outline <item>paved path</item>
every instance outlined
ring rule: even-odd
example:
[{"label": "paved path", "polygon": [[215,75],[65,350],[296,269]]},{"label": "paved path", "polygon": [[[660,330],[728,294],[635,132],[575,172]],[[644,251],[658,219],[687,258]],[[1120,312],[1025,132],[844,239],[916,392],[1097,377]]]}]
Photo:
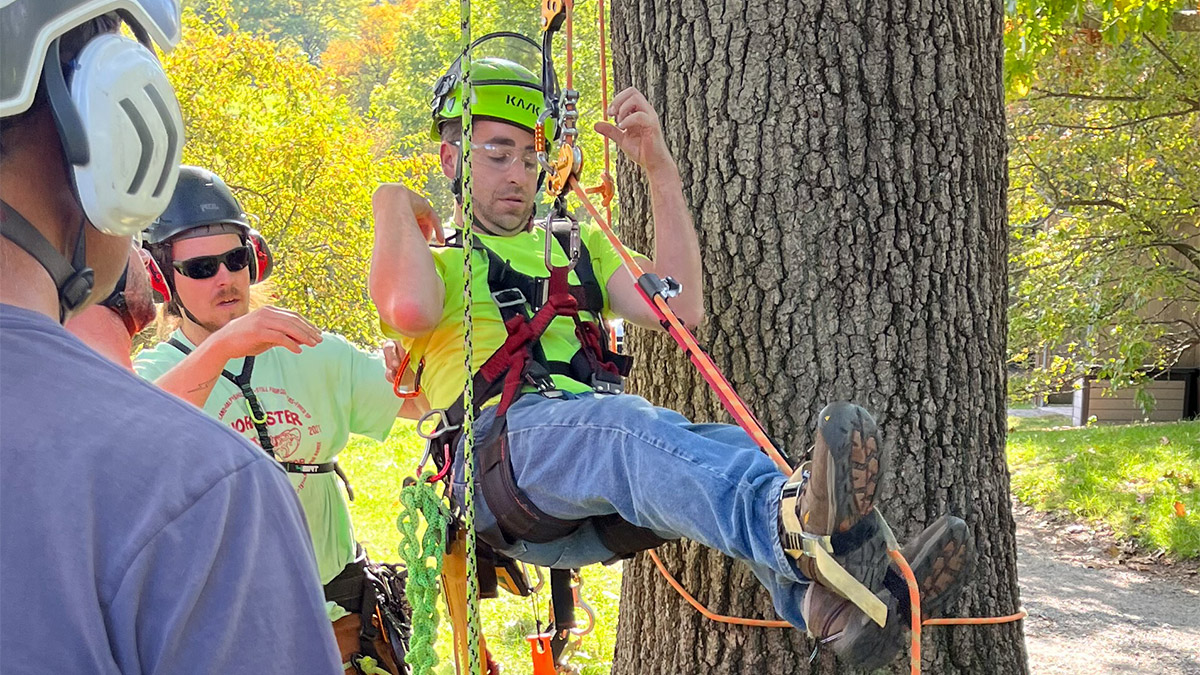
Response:
[{"label": "paved path", "polygon": [[1032,675],[1200,675],[1200,579],[1182,574],[1165,575],[1139,571],[1117,564],[1098,547],[1063,537],[1063,530],[1084,528],[1050,523],[1020,505],[1013,510],[1017,521],[1018,565],[1023,604],[1030,615],[1024,625]]}]

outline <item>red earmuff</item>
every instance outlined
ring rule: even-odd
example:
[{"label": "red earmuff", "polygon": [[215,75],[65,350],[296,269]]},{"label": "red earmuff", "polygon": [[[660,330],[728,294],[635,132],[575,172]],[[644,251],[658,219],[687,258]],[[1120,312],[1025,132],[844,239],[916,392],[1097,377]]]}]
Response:
[{"label": "red earmuff", "polygon": [[155,259],[147,249],[143,248],[138,248],[139,254],[148,275],[156,303],[164,304],[170,302],[172,295],[170,287],[164,275]]},{"label": "red earmuff", "polygon": [[255,284],[266,280],[273,271],[273,256],[269,245],[263,235],[256,230],[250,229],[249,236],[254,255],[254,263],[251,270],[251,283]]}]

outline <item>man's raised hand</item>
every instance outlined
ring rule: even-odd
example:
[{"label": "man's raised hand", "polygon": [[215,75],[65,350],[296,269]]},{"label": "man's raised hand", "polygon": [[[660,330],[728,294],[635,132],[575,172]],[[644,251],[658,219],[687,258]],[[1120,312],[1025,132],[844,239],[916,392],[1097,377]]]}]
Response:
[{"label": "man's raised hand", "polygon": [[292,311],[275,307],[263,307],[230,322],[208,338],[217,342],[222,355],[227,356],[226,360],[241,357],[257,355],[280,345],[297,354],[305,346],[313,347],[322,341],[321,331],[301,315]]}]

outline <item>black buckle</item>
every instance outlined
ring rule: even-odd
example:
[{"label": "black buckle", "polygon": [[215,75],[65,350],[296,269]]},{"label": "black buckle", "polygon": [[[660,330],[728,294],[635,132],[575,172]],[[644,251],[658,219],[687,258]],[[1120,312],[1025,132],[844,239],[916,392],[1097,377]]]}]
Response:
[{"label": "black buckle", "polygon": [[527,304],[527,300],[522,292],[516,288],[510,288],[491,293],[494,304],[499,308],[504,308],[521,305],[522,306]]},{"label": "black buckle", "polygon": [[637,279],[637,284],[646,295],[651,298],[656,295],[660,295],[665,299],[669,299],[678,295],[682,292],[682,285],[677,281],[671,277],[660,278],[656,274],[647,272]]}]

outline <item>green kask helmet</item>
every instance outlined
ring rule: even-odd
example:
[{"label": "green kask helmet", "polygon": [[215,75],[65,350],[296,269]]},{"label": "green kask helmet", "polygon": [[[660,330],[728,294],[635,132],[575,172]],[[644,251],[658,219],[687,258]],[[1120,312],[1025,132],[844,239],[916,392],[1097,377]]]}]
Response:
[{"label": "green kask helmet", "polygon": [[[544,107],[543,84],[537,73],[541,71],[541,54],[539,46],[528,38],[516,33],[493,33],[477,39],[472,45],[471,84],[472,98],[471,107],[472,117],[476,119],[488,119],[512,124],[533,132]],[[441,140],[441,125],[462,117],[462,89],[461,56],[435,84],[430,137],[434,140]],[[553,117],[546,119],[545,128],[547,140],[554,140],[556,129]]]}]

